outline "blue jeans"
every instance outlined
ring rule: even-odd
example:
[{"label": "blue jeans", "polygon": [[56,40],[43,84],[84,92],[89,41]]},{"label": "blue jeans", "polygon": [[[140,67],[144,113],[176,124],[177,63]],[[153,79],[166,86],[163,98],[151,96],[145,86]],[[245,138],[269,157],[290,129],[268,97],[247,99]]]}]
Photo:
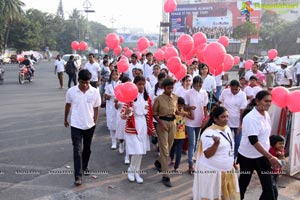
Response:
[{"label": "blue jeans", "polygon": [[200,131],[201,128],[199,127],[192,127],[186,126],[186,130],[188,135],[188,160],[189,166],[193,166],[193,157],[196,147]]},{"label": "blue jeans", "polygon": [[231,130],[234,134],[234,158],[236,158],[238,154],[238,148],[239,148],[242,135],[242,130],[241,128],[239,133],[237,133],[238,129],[239,128],[231,128]]},{"label": "blue jeans", "polygon": [[216,86],[216,98],[219,100],[220,95],[222,90],[222,86]]},{"label": "blue jeans", "polygon": [[174,168],[175,169],[179,168],[179,165],[181,160],[181,156],[182,152],[185,139],[174,139],[174,141],[170,152],[170,156],[171,160],[174,160],[174,156],[176,151],[176,156]]}]

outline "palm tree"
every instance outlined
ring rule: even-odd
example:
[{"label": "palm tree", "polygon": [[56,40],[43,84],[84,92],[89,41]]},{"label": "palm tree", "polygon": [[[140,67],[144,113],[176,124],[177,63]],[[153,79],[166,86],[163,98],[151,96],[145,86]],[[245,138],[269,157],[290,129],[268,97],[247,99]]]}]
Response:
[{"label": "palm tree", "polygon": [[8,24],[15,20],[19,20],[24,12],[22,8],[22,7],[26,5],[20,0],[2,0],[0,4],[1,19],[0,21],[1,25],[3,28],[0,32],[0,50],[5,50],[5,49],[7,42],[10,28],[9,30],[9,28]]}]

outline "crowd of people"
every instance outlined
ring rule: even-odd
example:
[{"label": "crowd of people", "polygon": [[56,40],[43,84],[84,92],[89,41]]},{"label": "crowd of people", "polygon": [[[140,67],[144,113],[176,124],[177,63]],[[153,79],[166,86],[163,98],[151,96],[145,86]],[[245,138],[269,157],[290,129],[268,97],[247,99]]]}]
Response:
[{"label": "crowd of people", "polygon": [[[135,54],[131,54],[129,70],[125,73],[121,73],[117,70],[116,61],[112,60],[107,56],[100,60],[96,60],[94,54],[89,54],[89,61],[78,71],[78,86],[75,81],[73,87],[69,84],[66,99],[64,125],[71,128],[71,132],[73,148],[75,185],[80,186],[82,182],[82,175],[89,175],[88,163],[91,152],[91,143],[98,117],[98,112],[100,105],[106,109],[107,127],[110,133],[112,150],[118,149],[119,153],[124,154],[124,164],[128,164],[127,178],[131,182],[143,183],[142,170],[142,160],[150,149],[152,143],[158,152],[160,159],[153,161],[156,169],[162,176],[162,183],[168,187],[172,187],[171,177],[172,173],[178,173],[183,153],[187,153],[188,164],[185,168],[194,176],[193,193],[193,199],[244,199],[245,193],[255,169],[258,175],[263,189],[260,199],[277,199],[278,195],[277,185],[278,175],[281,171],[281,164],[280,159],[284,159],[283,143],[284,139],[279,136],[271,135],[271,124],[268,112],[272,100],[270,93],[266,90],[265,75],[258,70],[258,65],[255,59],[252,69],[241,75],[239,80],[231,80],[229,84],[223,88],[222,83],[223,73],[217,76],[211,75],[207,65],[196,60],[190,65],[184,64],[187,68],[187,75],[181,80],[176,80],[168,70],[164,62],[155,60],[154,55],[150,52],[140,58]],[[138,95],[133,102],[120,102],[115,96],[114,90],[119,83],[132,82],[138,87]],[[281,85],[287,86],[282,80]]]},{"label": "crowd of people", "polygon": [[232,38],[233,31],[233,27],[231,26],[224,26],[223,27],[221,23],[220,25],[222,26],[208,27],[204,26],[197,27],[193,27],[187,28],[187,33],[191,35],[198,32],[202,32],[206,34],[208,39],[217,39],[222,36],[227,36],[228,38]]}]

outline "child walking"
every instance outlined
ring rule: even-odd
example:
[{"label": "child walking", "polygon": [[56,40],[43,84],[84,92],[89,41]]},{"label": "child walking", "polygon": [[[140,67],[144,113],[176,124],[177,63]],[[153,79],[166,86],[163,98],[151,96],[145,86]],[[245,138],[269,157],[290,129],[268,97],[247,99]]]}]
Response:
[{"label": "child walking", "polygon": [[188,118],[192,120],[194,119],[193,113],[191,112],[186,112],[184,111],[185,101],[182,97],[178,97],[178,108],[176,112],[176,132],[174,137],[174,141],[170,152],[171,166],[174,162],[174,157],[176,153],[176,158],[174,167],[174,171],[176,171],[178,170],[181,159],[181,155],[183,148],[184,142],[186,137],[185,130],[185,118]]},{"label": "child walking", "polygon": [[[276,157],[284,163],[285,156],[283,155],[285,154],[284,147],[284,139],[282,136],[278,135],[271,135],[270,138],[270,143],[271,147],[269,151],[272,155]],[[276,167],[272,166],[272,179],[273,189],[275,197],[276,200],[278,199],[278,176],[281,172],[281,165],[280,167]]]}]

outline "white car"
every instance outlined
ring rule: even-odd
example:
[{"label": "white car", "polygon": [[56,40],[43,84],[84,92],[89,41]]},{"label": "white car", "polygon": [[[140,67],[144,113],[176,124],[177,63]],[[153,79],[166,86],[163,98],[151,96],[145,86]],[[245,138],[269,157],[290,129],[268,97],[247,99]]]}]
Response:
[{"label": "white car", "polygon": [[78,54],[66,54],[62,56],[62,58],[66,63],[68,61],[71,55],[75,56],[74,57],[75,62],[76,61],[78,68],[80,68],[82,64],[82,57]]}]

